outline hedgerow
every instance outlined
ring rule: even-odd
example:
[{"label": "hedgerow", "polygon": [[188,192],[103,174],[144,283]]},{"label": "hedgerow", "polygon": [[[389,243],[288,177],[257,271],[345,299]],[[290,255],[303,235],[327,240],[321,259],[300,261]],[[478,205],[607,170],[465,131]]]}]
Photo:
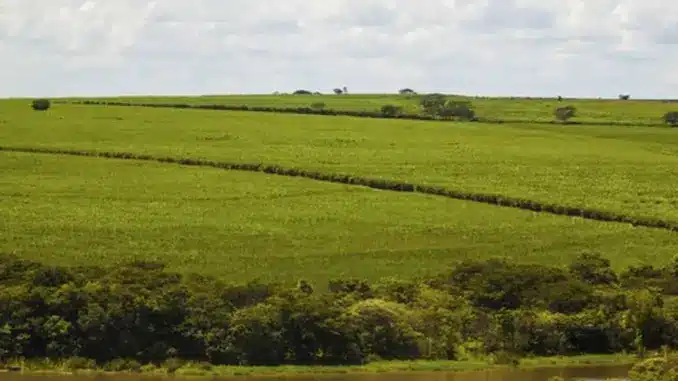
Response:
[{"label": "hedgerow", "polygon": [[287,168],[276,165],[260,163],[235,163],[186,158],[164,157],[156,157],[151,155],[120,152],[114,152],[27,147],[0,147],[0,151],[53,154],[132,160],[151,161],[172,164],[209,167],[232,170],[259,172],[284,176],[302,177],[319,181],[363,186],[375,189],[426,194],[513,208],[606,222],[628,223],[634,226],[657,228],[673,231],[678,231],[678,222],[651,217],[634,217],[608,211],[545,203],[493,194],[474,193],[450,189],[439,186],[422,185],[390,180],[359,177],[348,175],[318,172],[295,168]]},{"label": "hedgerow", "polygon": [[[480,122],[490,124],[522,123],[554,125],[562,122],[551,120],[500,119],[475,116],[468,118],[441,118],[433,115],[400,112],[394,113],[390,108],[374,111],[341,110],[324,108],[320,109],[309,107],[274,107],[239,105],[209,104],[163,103],[145,103],[110,101],[83,100],[85,101],[69,101],[68,103],[84,105],[163,108],[194,109],[226,111],[239,111],[296,114],[308,115],[341,116],[364,118],[434,121],[450,123],[467,122]],[[618,126],[640,126],[657,127],[664,126],[666,123],[653,123],[610,121],[568,121],[567,125],[594,125],[607,126],[611,125]]]}]

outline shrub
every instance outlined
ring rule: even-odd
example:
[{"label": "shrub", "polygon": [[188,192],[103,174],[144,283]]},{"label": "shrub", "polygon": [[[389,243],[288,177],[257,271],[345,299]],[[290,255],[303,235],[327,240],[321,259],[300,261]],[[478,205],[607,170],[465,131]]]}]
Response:
[{"label": "shrub", "polygon": [[389,117],[393,117],[401,115],[403,111],[403,107],[389,104],[381,107],[381,114],[384,116]]},{"label": "shrub", "polygon": [[619,94],[618,98],[621,100],[628,100],[630,99],[630,95],[628,94]]},{"label": "shrub", "polygon": [[315,110],[321,110],[325,109],[326,105],[324,102],[315,102],[311,104],[310,107]]},{"label": "shrub", "polygon": [[344,93],[344,91],[343,90],[339,88],[335,88],[334,90],[333,88],[333,92],[337,95],[340,95]]},{"label": "shrub", "polygon": [[428,115],[433,116],[437,116],[442,108],[443,108],[447,100],[444,94],[437,93],[429,94],[422,97],[420,101],[420,106],[423,112]]},{"label": "shrub", "polygon": [[44,111],[48,110],[51,106],[51,102],[47,99],[37,99],[32,101],[32,106],[33,110],[38,111]]},{"label": "shrub", "polygon": [[438,112],[439,116],[445,119],[457,118],[463,120],[475,120],[475,113],[471,107],[470,102],[454,101],[447,101],[443,106]]},{"label": "shrub", "polygon": [[568,105],[570,106],[560,107],[555,109],[554,114],[555,117],[558,121],[565,122],[572,118],[576,115],[576,109],[574,106]]},{"label": "shrub", "polygon": [[664,122],[672,127],[674,127],[678,126],[678,111],[671,111],[666,113],[663,117]]}]

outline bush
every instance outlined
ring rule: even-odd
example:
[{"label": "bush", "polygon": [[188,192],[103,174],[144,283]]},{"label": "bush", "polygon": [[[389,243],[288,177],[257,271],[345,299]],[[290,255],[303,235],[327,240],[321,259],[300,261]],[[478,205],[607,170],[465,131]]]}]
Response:
[{"label": "bush", "polygon": [[44,111],[48,110],[51,106],[51,102],[47,99],[37,99],[32,101],[32,106],[33,110],[38,111]]},{"label": "bush", "polygon": [[621,100],[628,100],[630,99],[630,95],[628,94],[619,94],[618,98]]},{"label": "bush", "polygon": [[324,102],[315,102],[311,104],[310,107],[315,110],[321,110],[325,109],[326,105]]},{"label": "bush", "polygon": [[385,105],[381,107],[381,111],[380,109],[382,115],[388,117],[395,117],[403,114],[403,108],[400,106],[392,105],[388,104],[390,105]]},{"label": "bush", "polygon": [[670,111],[672,112],[667,112],[663,117],[664,122],[672,127],[674,127],[678,126],[678,111]]},{"label": "bush", "polygon": [[560,107],[555,109],[554,114],[555,118],[559,121],[563,122],[567,122],[568,121],[576,115],[576,108],[573,106],[567,106],[563,107]]}]

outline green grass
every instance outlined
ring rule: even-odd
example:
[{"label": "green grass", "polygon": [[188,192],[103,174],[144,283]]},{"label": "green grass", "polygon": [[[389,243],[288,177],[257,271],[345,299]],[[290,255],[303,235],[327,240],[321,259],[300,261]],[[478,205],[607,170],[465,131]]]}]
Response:
[{"label": "green grass", "polygon": [[[410,372],[420,373],[421,378],[433,376],[432,372],[479,372],[493,369],[496,377],[503,371],[513,371],[511,366],[493,364],[489,361],[481,360],[449,361],[437,361],[417,360],[415,361],[378,361],[360,366],[207,366],[197,363],[188,363],[177,370],[175,374],[180,377],[195,376],[279,376],[289,377],[308,375],[363,375],[386,374],[396,378],[401,374],[408,374],[408,380],[417,375]],[[611,367],[630,366],[639,360],[631,355],[587,355],[585,356],[555,357],[544,357],[521,360],[519,368],[525,370],[534,370],[552,368],[562,368],[588,366],[606,368]],[[31,375],[70,374],[116,374],[112,372],[106,372],[102,369],[80,369],[74,372],[66,362],[45,360],[41,361],[10,361],[8,365],[21,367],[24,373]],[[147,375],[164,376],[168,375],[168,369],[163,367],[153,367],[145,366],[139,373]]]},{"label": "green grass", "polygon": [[[662,116],[669,111],[678,111],[678,104],[654,100],[630,100],[626,101],[611,99],[604,100],[592,99],[566,99],[560,102],[555,99],[524,99],[457,97],[456,98],[465,98],[471,101],[479,117],[504,120],[552,121],[554,108],[570,105],[577,107],[577,116],[573,120],[583,122],[618,122],[648,124],[662,124]],[[328,109],[377,111],[385,104],[402,105],[405,111],[414,113],[418,112],[418,97],[412,97],[397,95],[376,94],[366,95],[337,95],[307,96],[281,95],[244,95],[185,97],[107,97],[100,100],[152,103],[224,104],[233,105],[292,107],[306,107],[315,102],[325,102]]]},{"label": "green grass", "polygon": [[598,251],[614,259],[616,267],[638,262],[661,263],[678,251],[678,241],[671,232],[536,213],[417,194],[406,194],[264,174],[111,159],[16,153],[0,153],[0,196],[3,200],[0,217],[0,252],[12,252],[27,258],[55,264],[111,264],[137,259],[155,260],[168,263],[172,269],[214,275],[228,280],[243,281],[259,278],[268,281],[292,281],[302,277],[319,284],[335,276],[353,276],[373,280],[388,275],[414,276],[436,274],[459,259],[504,256],[525,262],[566,264],[582,250]]},{"label": "green grass", "polygon": [[495,194],[569,206],[604,210],[631,215],[678,220],[678,194],[675,190],[675,179],[678,172],[678,129],[587,126],[558,127],[523,124],[489,125],[475,123],[450,125],[420,121],[374,120],[367,119],[237,112],[59,105],[46,113],[33,112],[15,101],[0,104],[0,113],[5,121],[0,127],[0,146],[47,147],[131,152],[167,156],[180,156],[237,162],[260,162],[298,168],[443,186],[468,192]]}]

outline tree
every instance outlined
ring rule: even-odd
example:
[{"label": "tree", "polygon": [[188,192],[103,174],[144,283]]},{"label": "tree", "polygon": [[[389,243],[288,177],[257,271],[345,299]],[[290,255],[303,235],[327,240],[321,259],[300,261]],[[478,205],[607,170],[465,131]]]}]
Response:
[{"label": "tree", "polygon": [[51,106],[51,102],[47,99],[37,99],[32,101],[32,106],[33,110],[38,111],[44,111],[48,110]]},{"label": "tree", "polygon": [[674,127],[678,126],[678,111],[671,111],[664,114],[663,118],[664,122],[672,127]]},{"label": "tree", "polygon": [[462,120],[473,120],[475,117],[475,112],[473,111],[469,102],[455,101],[447,101],[439,111],[439,116],[445,119],[458,118]]},{"label": "tree", "polygon": [[293,92],[294,95],[312,95],[312,92],[311,92],[307,90],[300,89]]},{"label": "tree", "polygon": [[420,106],[425,114],[432,116],[437,116],[446,103],[446,97],[442,94],[436,93],[424,95],[420,102]]},{"label": "tree", "polygon": [[619,94],[618,97],[620,100],[628,100],[630,99],[630,95],[628,94]]},{"label": "tree", "polygon": [[574,106],[568,105],[570,106],[560,107],[555,109],[554,114],[555,117],[558,121],[565,122],[572,118],[576,115],[576,109]]},{"label": "tree", "polygon": [[608,285],[617,283],[618,277],[611,267],[610,261],[599,254],[591,253],[582,253],[573,261],[569,267],[570,273],[577,278],[587,283],[594,285]]},{"label": "tree", "polygon": [[343,92],[344,94],[348,94],[348,90],[346,86],[343,87]]},{"label": "tree", "polygon": [[339,88],[336,88],[333,90],[336,95],[340,95],[344,93],[344,91],[343,90]]},{"label": "tree", "polygon": [[415,91],[409,88],[404,88],[399,90],[399,94],[404,95],[415,95],[416,93]]},{"label": "tree", "polygon": [[403,111],[403,107],[389,104],[381,107],[381,114],[387,117],[393,117],[401,115]]}]

